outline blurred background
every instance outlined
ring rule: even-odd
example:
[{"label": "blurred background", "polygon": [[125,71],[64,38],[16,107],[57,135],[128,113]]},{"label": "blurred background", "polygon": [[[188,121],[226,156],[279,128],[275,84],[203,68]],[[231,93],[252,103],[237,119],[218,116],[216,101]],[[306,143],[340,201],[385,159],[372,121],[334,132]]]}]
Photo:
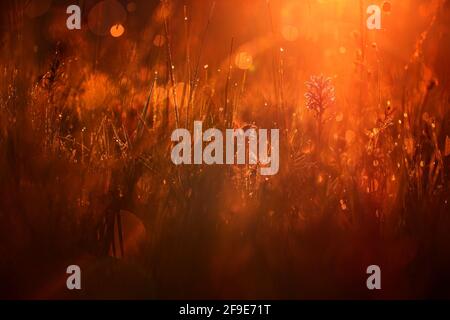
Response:
[{"label": "blurred background", "polygon": [[[313,299],[448,298],[450,257],[448,203],[449,196],[450,104],[450,2],[446,0],[279,0],[93,1],[10,0],[1,2],[0,155],[0,297],[8,299],[84,299],[117,298],[129,299],[210,298]],[[258,176],[258,166],[174,166],[170,160],[170,133],[179,126],[192,130],[194,120],[202,120],[205,128],[280,128],[281,133],[281,173],[272,177]],[[366,289],[366,267],[372,264],[381,265],[383,290],[373,292]],[[77,263],[82,269],[82,291],[73,292],[66,289],[66,267]],[[381,30],[366,29],[366,8],[373,3],[381,8]],[[68,30],[66,8],[73,3],[81,7],[81,30]]]}]

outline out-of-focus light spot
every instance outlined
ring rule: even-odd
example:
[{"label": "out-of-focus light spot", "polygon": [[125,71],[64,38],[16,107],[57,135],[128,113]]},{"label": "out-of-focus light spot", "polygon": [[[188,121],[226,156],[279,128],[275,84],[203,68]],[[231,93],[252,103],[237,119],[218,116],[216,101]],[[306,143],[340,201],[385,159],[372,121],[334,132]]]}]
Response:
[{"label": "out-of-focus light spot", "polygon": [[162,47],[165,43],[165,37],[162,35],[156,35],[153,41],[154,46],[158,47]]},{"label": "out-of-focus light spot", "polygon": [[137,6],[135,2],[129,2],[127,5],[127,11],[131,13],[131,12],[135,12],[137,8]]},{"label": "out-of-focus light spot", "polygon": [[31,0],[26,2],[25,8],[24,12],[28,17],[33,18],[41,16],[46,13],[49,9],[51,5],[52,0]]},{"label": "out-of-focus light spot", "polygon": [[294,26],[288,25],[287,25],[282,28],[282,32],[281,32],[284,39],[288,41],[294,41],[298,39],[299,33],[298,28]]},{"label": "out-of-focus light spot", "polygon": [[320,184],[324,181],[323,175],[321,174],[319,174],[317,178],[317,183]]},{"label": "out-of-focus light spot", "polygon": [[243,70],[247,70],[251,68],[253,64],[253,57],[247,52],[244,51],[237,54],[235,59],[235,63],[238,68]]},{"label": "out-of-focus light spot", "polygon": [[124,26],[120,24],[115,24],[117,25],[112,26],[110,30],[111,35],[116,38],[117,38],[123,35],[125,31],[125,30]]},{"label": "out-of-focus light spot", "polygon": [[329,49],[326,49],[323,54],[325,58],[331,58],[329,57],[333,56],[333,51]]},{"label": "out-of-focus light spot", "polygon": [[204,64],[204,69],[208,69],[209,65],[207,63],[205,66]]},{"label": "out-of-focus light spot", "polygon": [[355,132],[351,130],[347,130],[345,133],[345,139],[348,144],[352,144],[355,140],[356,136]]},{"label": "out-of-focus light spot", "polygon": [[389,1],[385,1],[382,6],[383,11],[386,13],[391,13],[392,7],[391,3]]},{"label": "out-of-focus light spot", "polygon": [[336,121],[337,122],[341,122],[343,120],[344,116],[342,112],[341,112],[337,114],[335,119]]},{"label": "out-of-focus light spot", "polygon": [[339,49],[339,53],[341,54],[345,54],[347,51],[347,49],[343,46],[342,45]]}]

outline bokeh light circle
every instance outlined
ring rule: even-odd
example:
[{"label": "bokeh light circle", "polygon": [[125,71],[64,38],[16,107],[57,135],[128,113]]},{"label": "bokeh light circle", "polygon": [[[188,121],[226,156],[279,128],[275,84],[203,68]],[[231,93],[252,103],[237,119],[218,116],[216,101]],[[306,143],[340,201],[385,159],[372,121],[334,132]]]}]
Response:
[{"label": "bokeh light circle", "polygon": [[243,70],[247,70],[251,68],[253,64],[253,58],[251,54],[247,52],[244,51],[237,54],[235,60],[235,64],[238,68]]},{"label": "bokeh light circle", "polygon": [[125,31],[125,29],[123,25],[122,24],[118,24],[113,26],[112,26],[110,30],[110,34],[114,37],[117,38],[123,35]]},{"label": "bokeh light circle", "polygon": [[30,0],[26,3],[24,12],[27,16],[31,18],[35,18],[41,16],[47,12],[50,8],[52,1],[53,0]]},{"label": "bokeh light circle", "polygon": [[136,3],[134,2],[129,2],[127,5],[127,11],[131,13],[136,11],[137,7]]},{"label": "bokeh light circle", "polygon": [[385,1],[382,6],[383,11],[386,13],[391,13],[392,8],[392,4],[388,1]]},{"label": "bokeh light circle", "polygon": [[285,40],[290,41],[294,41],[298,39],[299,33],[298,28],[294,27],[296,26],[289,25],[287,25],[283,27],[282,31],[282,35]]}]

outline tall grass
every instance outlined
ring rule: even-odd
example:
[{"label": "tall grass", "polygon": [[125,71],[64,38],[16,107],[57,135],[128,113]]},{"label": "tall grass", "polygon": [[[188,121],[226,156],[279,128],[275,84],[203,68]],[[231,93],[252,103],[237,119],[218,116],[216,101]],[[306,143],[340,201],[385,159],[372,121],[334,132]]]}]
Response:
[{"label": "tall grass", "polygon": [[[0,194],[0,295],[6,297],[96,298],[100,297],[213,298],[298,298],[447,297],[449,256],[448,179],[448,153],[443,152],[449,131],[448,90],[430,70],[422,47],[433,40],[419,35],[418,51],[399,77],[384,66],[373,66],[367,53],[357,74],[335,86],[331,79],[313,76],[307,84],[297,82],[292,90],[290,79],[311,77],[289,66],[289,51],[279,54],[276,23],[272,19],[272,7],[268,6],[271,44],[269,55],[264,57],[268,74],[236,69],[233,59],[239,45],[231,34],[222,66],[207,68],[208,77],[201,77],[202,64],[212,58],[203,54],[214,15],[213,1],[200,22],[202,33],[194,48],[189,5],[182,8],[184,21],[174,22],[175,14],[147,23],[152,36],[162,30],[165,41],[163,46],[146,46],[154,40],[143,37],[133,44],[137,55],[111,75],[99,66],[87,67],[82,55],[72,50],[69,43],[54,44],[44,72],[23,62],[26,53],[18,51],[20,39],[5,37],[11,60],[3,60],[1,73]],[[280,173],[273,177],[262,177],[255,166],[174,166],[170,159],[170,132],[181,125],[192,130],[193,120],[203,120],[206,127],[278,127],[282,132]],[[79,295],[64,291],[65,265],[81,264],[86,289]],[[376,295],[365,290],[365,268],[372,263],[382,265],[384,291]],[[438,7],[428,32],[435,33],[448,7]],[[385,75],[375,80],[368,77],[357,91],[350,83],[361,81],[376,67]],[[173,42],[177,26],[185,31],[182,46]],[[364,93],[363,87],[376,88],[377,94]],[[172,8],[165,0],[159,10]],[[367,116],[374,105],[376,118]],[[306,93],[306,100],[296,94],[299,90]]]}]

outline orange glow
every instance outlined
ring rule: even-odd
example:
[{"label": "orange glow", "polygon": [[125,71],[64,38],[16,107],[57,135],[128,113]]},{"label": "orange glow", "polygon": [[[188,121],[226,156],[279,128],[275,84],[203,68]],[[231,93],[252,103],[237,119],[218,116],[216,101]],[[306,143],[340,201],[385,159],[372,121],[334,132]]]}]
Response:
[{"label": "orange glow", "polygon": [[119,24],[112,26],[110,30],[111,35],[116,38],[120,37],[124,34],[125,30],[124,26],[120,24]]},{"label": "orange glow", "polygon": [[159,47],[160,47],[164,46],[165,42],[165,37],[162,35],[156,35],[153,41],[154,46]]},{"label": "orange glow", "polygon": [[236,55],[235,62],[236,65],[239,69],[246,70],[251,68],[253,64],[253,58],[251,54],[247,52],[243,51],[244,52],[241,52]]},{"label": "orange glow", "polygon": [[286,25],[282,30],[282,34],[285,40],[290,41],[294,41],[298,39],[299,33],[298,28],[294,27],[296,26]]},{"label": "orange glow", "polygon": [[134,2],[129,2],[127,5],[127,11],[131,13],[136,11],[137,7],[136,3]]},{"label": "orange glow", "polygon": [[[68,299],[80,297],[66,289],[65,264],[82,263],[82,298],[170,298],[300,298],[367,298],[450,297],[450,285],[443,283],[450,268],[450,208],[450,55],[449,0],[218,0],[118,0],[78,1],[16,0],[5,1],[5,20],[0,29],[0,245],[0,298],[40,296]],[[268,140],[266,161],[262,161],[264,149],[258,145],[258,154],[251,154],[252,135],[234,140],[237,151],[226,149],[226,129],[261,132],[277,129],[280,134]],[[182,154],[199,165],[173,164],[174,131],[185,128],[186,146]],[[368,262],[382,265],[383,291],[365,291]],[[80,30],[67,30],[67,3],[80,3]],[[366,22],[368,5],[376,5],[382,28],[370,30]],[[260,174],[262,168],[271,166],[279,150],[279,173],[268,178]],[[197,147],[205,152],[206,146],[219,160],[210,165],[195,155]],[[203,138],[191,130],[201,121]],[[242,158],[238,146],[241,140],[247,150]],[[206,129],[212,134],[207,142]]]}]

